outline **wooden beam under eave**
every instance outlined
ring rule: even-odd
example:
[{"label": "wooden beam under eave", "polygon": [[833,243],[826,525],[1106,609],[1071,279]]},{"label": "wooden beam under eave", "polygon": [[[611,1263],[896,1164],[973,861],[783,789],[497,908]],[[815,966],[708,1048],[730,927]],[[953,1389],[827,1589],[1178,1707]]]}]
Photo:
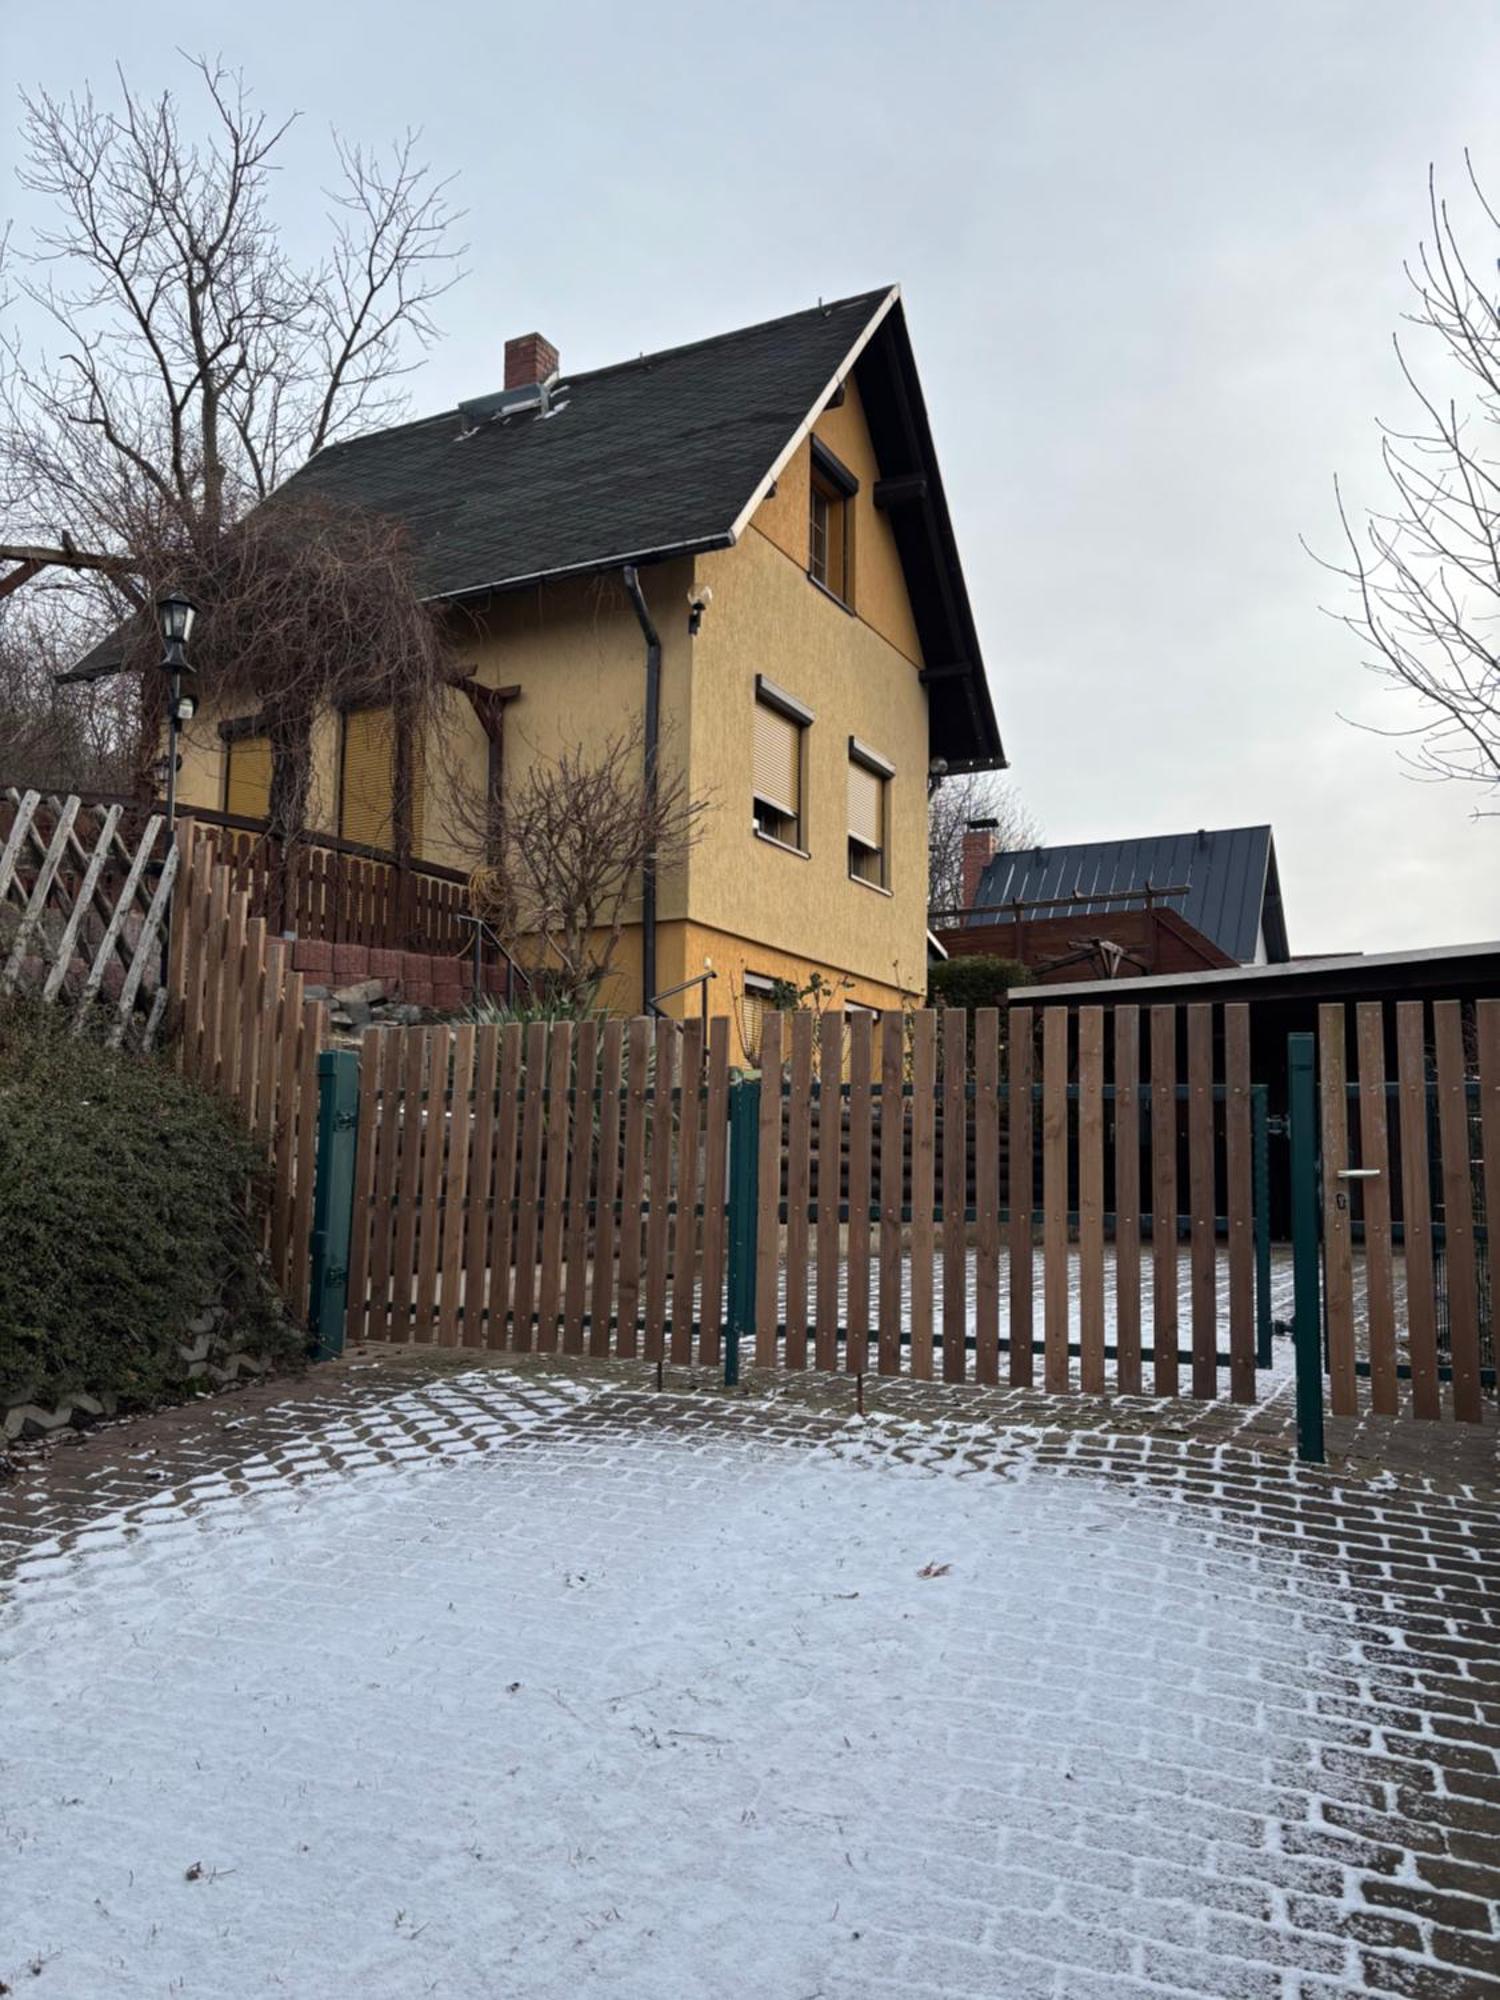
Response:
[{"label": "wooden beam under eave", "polygon": [[888,511],[896,507],[924,502],[928,496],[928,482],[926,474],[914,473],[881,478],[876,481],[873,488],[874,503],[878,511]]},{"label": "wooden beam under eave", "polygon": [[43,567],[53,567],[104,572],[132,571],[137,567],[126,558],[89,552],[66,546],[53,548],[44,546],[0,544],[0,559]]}]

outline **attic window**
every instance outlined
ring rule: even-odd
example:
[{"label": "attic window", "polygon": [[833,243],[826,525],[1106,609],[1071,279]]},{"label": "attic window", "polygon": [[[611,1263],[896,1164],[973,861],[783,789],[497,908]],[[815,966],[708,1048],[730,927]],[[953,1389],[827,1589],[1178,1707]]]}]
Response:
[{"label": "attic window", "polygon": [[847,606],[853,605],[853,497],[858,489],[858,479],[814,436],[811,449],[809,571],[810,578]]}]

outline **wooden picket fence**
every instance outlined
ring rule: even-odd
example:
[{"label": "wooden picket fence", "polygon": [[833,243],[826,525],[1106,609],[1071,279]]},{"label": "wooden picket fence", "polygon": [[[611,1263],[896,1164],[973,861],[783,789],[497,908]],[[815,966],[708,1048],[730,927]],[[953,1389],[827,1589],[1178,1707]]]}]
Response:
[{"label": "wooden picket fence", "polygon": [[[871,1017],[792,1015],[769,1015],[761,1078],[730,1086],[726,1023],[648,1021],[376,1031],[362,1045],[348,1317],[349,1337],[716,1363],[722,1351],[731,1256],[752,1259],[754,1302],[741,1329],[757,1365],[1032,1384],[1039,1359],[1046,1389],[1153,1391],[1198,1395],[1254,1399],[1256,1362],[1248,1022],[1244,1008],[1202,1009],[1152,1009],[1146,1081],[1139,1010],[1084,1010],[1074,1026],[1066,1010],[981,1012]],[[727,1179],[732,1091],[740,1117],[757,1097],[753,1189]],[[1189,1349],[1179,1356],[1179,1285],[1184,1278]]]},{"label": "wooden picket fence", "polygon": [[163,928],[179,863],[159,814],[126,829],[120,805],[91,806],[77,797],[47,797],[10,788],[0,795],[0,997],[20,994],[71,1010],[77,1032],[102,1015],[109,1042],[149,1048],[159,1035],[168,992],[160,977]]},{"label": "wooden picket fence", "polygon": [[175,1001],[176,1059],[182,1071],[235,1106],[271,1166],[272,1183],[264,1238],[273,1277],[295,1312],[305,1319],[309,1303],[309,1250],[315,1173],[319,1090],[318,1056],[328,1039],[327,1005],[304,999],[302,974],[292,969],[290,941],[268,935],[265,918],[251,915],[251,892],[235,885],[231,869],[217,859],[210,838],[190,821],[179,827],[180,884],[172,934],[169,987]]},{"label": "wooden picket fence", "polygon": [[1346,1417],[1359,1413],[1365,1381],[1375,1413],[1480,1422],[1493,1415],[1500,1246],[1500,999],[1467,1005],[1455,1000],[1425,1002],[1326,1004],[1319,1009],[1318,1039],[1327,1364],[1332,1412]]}]

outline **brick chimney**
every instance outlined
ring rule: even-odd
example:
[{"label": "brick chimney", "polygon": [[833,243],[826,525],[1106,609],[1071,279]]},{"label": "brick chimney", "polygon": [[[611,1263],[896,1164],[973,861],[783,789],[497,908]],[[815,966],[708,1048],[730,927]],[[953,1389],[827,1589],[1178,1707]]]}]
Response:
[{"label": "brick chimney", "polygon": [[505,371],[504,386],[506,391],[546,384],[558,374],[560,358],[558,350],[540,334],[534,332],[506,341],[504,352]]},{"label": "brick chimney", "polygon": [[993,819],[969,822],[963,835],[962,852],[962,904],[965,911],[975,909],[983,872],[996,852],[996,823]]}]

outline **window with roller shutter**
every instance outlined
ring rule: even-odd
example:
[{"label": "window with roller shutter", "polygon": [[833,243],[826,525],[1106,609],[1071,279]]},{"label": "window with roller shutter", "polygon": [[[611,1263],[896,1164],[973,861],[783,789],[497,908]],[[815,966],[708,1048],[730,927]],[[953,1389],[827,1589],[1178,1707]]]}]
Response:
[{"label": "window with roller shutter", "polygon": [[227,736],[224,752],[224,810],[229,814],[264,821],[269,811],[272,775],[272,746],[268,735],[231,726],[236,732]]},{"label": "window with roller shutter", "polygon": [[848,870],[851,878],[880,889],[888,889],[888,788],[894,767],[852,736],[849,740],[847,815],[848,839]]},{"label": "window with roller shutter", "polygon": [[[394,847],[395,735],[391,710],[387,707],[347,711],[343,718],[339,795],[339,836],[355,843],[388,852]],[[412,851],[421,852],[423,821],[423,788],[419,766],[414,769],[411,820]]]},{"label": "window with roller shutter", "polygon": [[804,732],[812,720],[812,712],[763,676],[757,676],[752,751],[752,785],[754,824],[760,835],[801,852],[806,849],[803,803]]}]

